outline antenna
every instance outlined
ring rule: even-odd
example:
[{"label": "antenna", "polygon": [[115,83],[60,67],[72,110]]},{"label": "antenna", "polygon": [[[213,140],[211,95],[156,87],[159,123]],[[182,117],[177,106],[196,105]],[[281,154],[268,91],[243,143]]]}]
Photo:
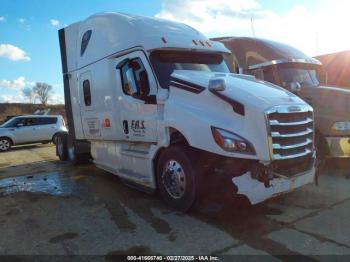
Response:
[{"label": "antenna", "polygon": [[255,32],[253,20],[253,17],[251,17],[251,25],[252,35],[255,39]]},{"label": "antenna", "polygon": [[319,44],[318,33],[316,30],[315,35],[315,42],[317,55],[319,55]]}]

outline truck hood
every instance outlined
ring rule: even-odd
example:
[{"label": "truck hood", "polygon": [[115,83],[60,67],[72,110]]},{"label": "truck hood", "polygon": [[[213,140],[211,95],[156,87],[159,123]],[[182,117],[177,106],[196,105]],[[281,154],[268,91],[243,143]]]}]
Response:
[{"label": "truck hood", "polygon": [[337,131],[332,129],[332,127],[335,122],[350,121],[350,91],[345,89],[333,87],[323,86],[317,86],[315,87],[302,87],[298,94],[303,99],[309,103],[313,107],[314,111],[315,121],[315,125],[319,132],[326,136],[350,136],[350,131]]},{"label": "truck hood", "polygon": [[349,116],[348,116],[350,109],[350,90],[335,87],[323,86],[316,87],[301,87],[305,89],[305,91],[302,89],[300,94],[302,98],[305,97],[312,97],[312,104],[318,112],[325,114],[331,113],[332,115],[345,116],[348,120]]},{"label": "truck hood", "polygon": [[247,75],[241,75],[229,73],[220,73],[199,71],[183,70],[175,70],[171,77],[174,79],[178,79],[192,83],[201,86],[206,89],[207,89],[210,79],[221,78],[225,79],[226,85],[226,89],[223,91],[218,91],[223,95],[245,105],[250,105],[265,110],[273,105],[290,104],[295,105],[296,103],[305,104],[305,102],[292,93],[278,86],[272,84],[268,82],[255,79],[255,77]]}]

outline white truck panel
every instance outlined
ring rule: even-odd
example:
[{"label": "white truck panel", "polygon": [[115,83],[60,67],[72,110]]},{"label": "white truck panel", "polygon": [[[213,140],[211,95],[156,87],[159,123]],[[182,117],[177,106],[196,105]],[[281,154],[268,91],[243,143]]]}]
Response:
[{"label": "white truck panel", "polygon": [[[177,129],[184,134],[191,146],[210,152],[230,157],[234,157],[250,159],[258,159],[264,162],[270,162],[271,158],[267,139],[260,139],[268,136],[266,126],[265,112],[271,107],[275,105],[290,105],[305,104],[302,100],[296,96],[274,85],[262,87],[263,82],[247,80],[237,77],[233,74],[220,74],[220,78],[225,76],[227,87],[224,93],[245,105],[246,110],[244,116],[235,113],[230,105],[212,94],[206,89],[202,93],[198,94],[189,93],[175,87],[170,87],[170,96],[165,106],[164,119],[167,125]],[[257,154],[255,155],[238,154],[225,151],[216,144],[212,138],[210,126],[221,127],[233,132],[251,142],[254,146]],[[204,86],[208,86],[209,80],[216,77],[217,74],[210,72],[197,72],[185,70],[176,70],[172,76]],[[200,132],[200,135],[192,135],[197,133]]]},{"label": "white truck panel", "polygon": [[94,163],[98,166],[121,177],[132,181],[141,185],[152,189],[156,189],[156,184],[154,174],[153,158],[159,148],[155,145],[144,143],[132,144],[125,142],[101,141],[92,141],[91,146],[91,153],[94,159]]},{"label": "white truck panel", "polygon": [[74,122],[73,120],[75,133],[77,139],[84,139],[84,135],[83,131],[81,118],[80,111],[80,99],[81,99],[79,95],[79,75],[76,71],[68,75],[69,81],[71,102],[71,106]]},{"label": "white truck panel", "polygon": [[[83,21],[68,26],[67,46],[68,54],[68,71],[72,71],[97,61],[101,59],[135,47],[141,47],[148,51],[160,48],[182,48],[196,50],[207,50],[230,53],[223,44],[207,39],[204,35],[187,25],[162,19],[142,17],[119,13],[101,13],[92,16]],[[87,30],[92,30],[91,38],[87,47],[86,52],[82,57],[80,54],[81,40],[84,34]]]},{"label": "white truck panel", "polygon": [[75,23],[70,25],[64,29],[65,31],[66,50],[67,60],[67,66],[68,72],[70,72],[76,69],[78,64],[77,57],[78,50],[80,50],[80,48],[78,48],[78,41],[79,43],[78,37],[79,27],[79,23]]}]

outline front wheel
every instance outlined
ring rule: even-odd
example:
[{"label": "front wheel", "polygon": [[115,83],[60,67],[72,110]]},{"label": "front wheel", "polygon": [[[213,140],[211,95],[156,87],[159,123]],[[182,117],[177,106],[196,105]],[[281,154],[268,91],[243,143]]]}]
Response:
[{"label": "front wheel", "polygon": [[195,201],[197,188],[196,185],[196,171],[194,165],[191,161],[189,148],[185,146],[171,146],[171,147],[162,152],[157,163],[157,178],[159,191],[163,199],[171,206],[179,210],[184,212],[189,210]]}]

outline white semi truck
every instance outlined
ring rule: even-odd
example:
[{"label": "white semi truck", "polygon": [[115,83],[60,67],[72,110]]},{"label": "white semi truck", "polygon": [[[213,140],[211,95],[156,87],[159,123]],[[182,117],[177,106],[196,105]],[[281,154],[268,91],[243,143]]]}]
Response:
[{"label": "white semi truck", "polygon": [[61,160],[69,159],[75,162],[91,159],[96,166],[117,175],[129,183],[143,190],[151,192],[159,191],[161,195],[171,206],[184,211],[190,208],[202,189],[217,178],[221,181],[217,186],[229,187],[233,194],[244,195],[253,205],[279,194],[287,192],[312,182],[315,176],[313,134],[313,109],[297,96],[276,86],[250,76],[231,74],[224,58],[231,54],[221,43],[213,42],[194,29],[184,24],[164,20],[117,13],[100,13],[59,30],[66,107],[69,133],[57,138],[57,154]]}]

